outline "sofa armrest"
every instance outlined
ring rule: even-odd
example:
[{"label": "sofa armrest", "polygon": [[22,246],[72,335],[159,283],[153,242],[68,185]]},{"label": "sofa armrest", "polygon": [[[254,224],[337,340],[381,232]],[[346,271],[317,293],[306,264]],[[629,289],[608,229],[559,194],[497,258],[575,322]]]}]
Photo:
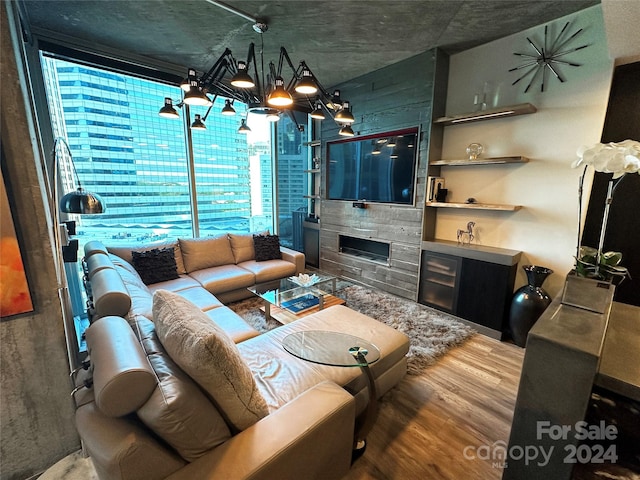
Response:
[{"label": "sofa armrest", "polygon": [[282,254],[282,259],[294,264],[295,264],[296,268],[296,274],[304,273],[305,269],[305,254],[288,248],[281,245],[280,250]]},{"label": "sofa armrest", "polygon": [[266,479],[286,480],[340,478],[346,474],[350,467],[354,431],[355,403],[353,397],[334,383],[326,381],[317,385],[202,457],[171,475],[167,480],[208,480],[228,478],[249,480]]},{"label": "sofa armrest", "polygon": [[101,412],[94,402],[90,402],[76,409],[75,417],[77,430],[83,442],[83,448],[89,455],[100,479],[121,480],[159,480],[164,479],[171,473],[180,470],[186,462],[158,441],[156,437],[133,415],[118,418],[108,417]]}]

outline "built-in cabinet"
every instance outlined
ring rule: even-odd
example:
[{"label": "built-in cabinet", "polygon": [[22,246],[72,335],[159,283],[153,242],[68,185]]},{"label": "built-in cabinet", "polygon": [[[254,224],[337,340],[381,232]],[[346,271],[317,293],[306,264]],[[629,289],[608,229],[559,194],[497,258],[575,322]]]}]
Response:
[{"label": "built-in cabinet", "polygon": [[[499,212],[513,212],[523,208],[519,205],[444,202],[430,201],[427,194],[425,208],[418,302],[455,315],[472,323],[480,332],[502,340],[508,333],[508,318],[518,263],[521,255],[520,251],[491,247],[473,243],[469,245],[450,241],[434,239],[437,211],[442,208],[488,210]],[[433,121],[432,135],[442,135],[444,127],[467,123],[534,113],[537,108],[531,104],[528,103],[439,118]],[[479,157],[472,159],[429,159],[428,177],[445,177],[448,168],[481,168],[486,165],[503,166],[507,169],[510,165],[527,163],[529,159],[523,156]],[[429,152],[436,157],[441,153],[437,148]],[[470,198],[474,192],[469,192]]]},{"label": "built-in cabinet", "polygon": [[461,257],[435,253],[427,251],[422,251],[422,267],[421,282],[419,292],[419,302],[428,305],[449,313],[455,314],[457,310],[457,300],[460,282],[461,261]]},{"label": "built-in cabinet", "polygon": [[308,201],[307,214],[312,217],[317,215],[318,206],[318,202],[320,198],[320,187],[321,161],[320,157],[321,153],[321,144],[320,140],[315,140],[305,143],[305,146],[309,147],[310,151],[308,168],[303,171],[308,176],[307,189],[305,197]]},{"label": "built-in cabinet", "polygon": [[474,324],[480,332],[498,339],[504,338],[508,331],[508,316],[514,285],[517,267],[522,252],[477,245],[463,245],[448,241],[423,242],[422,251],[420,284],[418,302],[455,315]]},{"label": "built-in cabinet", "polygon": [[320,250],[319,246],[320,218],[320,202],[321,194],[320,190],[321,180],[321,140],[314,140],[304,144],[309,148],[308,165],[304,172],[308,176],[307,181],[307,190],[305,197],[307,200],[307,213],[303,221],[303,249],[307,264],[314,267],[319,267],[319,260]]}]

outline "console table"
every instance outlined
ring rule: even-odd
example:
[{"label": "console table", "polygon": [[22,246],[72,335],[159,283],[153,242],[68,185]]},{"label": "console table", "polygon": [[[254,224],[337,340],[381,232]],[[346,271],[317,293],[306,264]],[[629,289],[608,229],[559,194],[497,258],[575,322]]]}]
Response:
[{"label": "console table", "polygon": [[[503,480],[570,479],[574,464],[566,462],[568,451],[580,442],[576,437],[575,423],[584,420],[593,386],[597,385],[636,401],[640,401],[640,307],[614,302],[609,311],[601,314],[561,304],[559,296],[550,305],[529,333],[511,430],[508,451],[522,447],[548,451],[551,447],[553,452],[545,466],[538,465],[539,458],[527,465],[524,458],[518,459],[509,458],[503,473]],[[549,428],[570,427],[566,434],[551,435]]]}]

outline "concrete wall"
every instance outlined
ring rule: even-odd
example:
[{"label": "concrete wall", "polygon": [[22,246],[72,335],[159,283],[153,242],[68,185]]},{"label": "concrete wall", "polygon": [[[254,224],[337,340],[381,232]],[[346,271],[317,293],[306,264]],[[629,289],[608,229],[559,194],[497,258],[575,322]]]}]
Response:
[{"label": "concrete wall", "polygon": [[51,239],[52,224],[48,210],[39,152],[34,147],[37,138],[25,88],[27,84],[22,67],[16,64],[10,26],[12,14],[7,12],[8,4],[3,2],[1,6],[1,62],[0,66],[1,98],[1,137],[4,156],[2,167],[4,178],[15,206],[13,214],[22,249],[35,312],[1,319],[0,328],[0,476],[3,480],[24,479],[45,469],[69,453],[79,448],[79,441],[73,422],[73,407],[70,395],[71,388],[62,319],[62,310],[58,295],[58,285]]},{"label": "concrete wall", "polygon": [[[447,115],[473,111],[474,94],[482,91],[485,82],[490,82],[496,105],[509,105],[530,102],[538,108],[537,113],[509,118],[445,127],[442,158],[465,158],[467,145],[475,141],[484,145],[486,157],[522,155],[531,158],[529,163],[516,165],[452,168],[442,169],[452,202],[474,196],[479,202],[523,205],[522,210],[513,213],[439,210],[436,227],[436,239],[455,240],[456,231],[471,220],[476,222],[477,240],[484,245],[524,251],[520,264],[536,264],[551,268],[556,272],[545,282],[545,289],[554,296],[561,290],[565,274],[572,269],[578,235],[578,178],[581,172],[570,167],[579,146],[599,142],[605,116],[614,62],[609,58],[602,14],[599,5],[550,23],[556,33],[568,20],[570,32],[584,29],[569,46],[590,45],[586,48],[565,57],[583,66],[559,68],[567,76],[564,84],[551,77],[547,90],[541,94],[538,82],[528,93],[524,93],[526,83],[511,85],[518,75],[507,70],[522,63],[514,52],[534,52],[526,40],[527,36],[539,44],[544,38],[544,26],[539,26],[461,53],[451,56],[447,103]],[[527,283],[523,272],[519,269],[515,288]]]}]

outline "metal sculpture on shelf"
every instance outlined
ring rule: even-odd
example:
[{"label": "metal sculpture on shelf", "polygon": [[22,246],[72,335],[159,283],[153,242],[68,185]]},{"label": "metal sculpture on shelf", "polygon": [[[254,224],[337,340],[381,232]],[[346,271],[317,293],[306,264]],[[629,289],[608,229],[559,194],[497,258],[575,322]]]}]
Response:
[{"label": "metal sculpture on shelf", "polygon": [[458,229],[457,232],[457,239],[458,243],[463,245],[465,244],[470,244],[474,240],[473,227],[475,226],[475,222],[471,221],[467,223],[466,230]]}]

